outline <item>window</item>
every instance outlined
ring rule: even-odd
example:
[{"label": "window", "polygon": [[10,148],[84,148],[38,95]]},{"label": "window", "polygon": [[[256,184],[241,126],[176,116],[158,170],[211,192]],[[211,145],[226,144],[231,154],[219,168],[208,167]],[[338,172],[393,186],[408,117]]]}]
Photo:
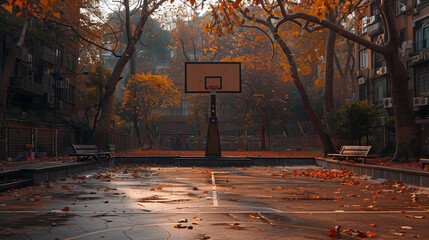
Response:
[{"label": "window", "polygon": [[427,5],[429,5],[429,0],[414,0],[414,4],[415,8],[420,9],[426,6]]},{"label": "window", "polygon": [[75,103],[75,90],[76,90],[75,86],[72,85],[71,84],[67,90],[68,91],[67,94],[67,101],[73,103]]},{"label": "window", "polygon": [[359,87],[359,101],[362,101],[367,100],[367,94],[368,96],[367,89],[367,84],[360,84]]},{"label": "window", "polygon": [[428,93],[429,91],[429,69],[427,66],[426,68],[420,69],[416,69],[415,76],[415,96],[420,96],[425,93]]},{"label": "window", "polygon": [[360,69],[367,68],[368,66],[368,60],[367,53],[367,49],[366,49],[359,51],[360,62],[359,60],[360,68]]},{"label": "window", "polygon": [[362,23],[361,34],[363,34],[367,32],[368,21],[368,17],[366,16],[364,17],[363,17],[361,21]]},{"label": "window", "polygon": [[399,29],[399,36],[400,46],[402,46],[402,45],[405,41],[405,29],[401,29],[400,31]]},{"label": "window", "polygon": [[395,13],[398,15],[406,11],[407,9],[406,0],[396,0],[395,2],[394,0],[395,7],[394,5]]},{"label": "window", "polygon": [[387,84],[385,76],[384,78],[374,79],[374,105],[377,106],[381,106],[383,103],[383,98],[387,97]]},{"label": "window", "polygon": [[57,62],[56,63],[59,68],[61,68],[63,65],[63,53],[61,49],[56,49],[56,54],[55,52],[57,60],[56,60]]},{"label": "window", "polygon": [[429,22],[425,22],[423,23],[421,22],[416,24],[415,33],[415,51],[420,51],[424,49],[429,48]]},{"label": "window", "polygon": [[66,59],[66,67],[71,70],[74,71],[75,71],[75,60],[74,56],[70,53],[68,53]]}]

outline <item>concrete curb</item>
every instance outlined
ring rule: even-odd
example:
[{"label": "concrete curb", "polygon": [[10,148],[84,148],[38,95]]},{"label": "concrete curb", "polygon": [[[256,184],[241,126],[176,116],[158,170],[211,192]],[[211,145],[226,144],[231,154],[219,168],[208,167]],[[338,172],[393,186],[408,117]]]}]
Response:
[{"label": "concrete curb", "polygon": [[[53,166],[24,166],[17,170],[0,172],[0,176],[4,179],[17,179],[16,184],[21,181],[27,185],[31,181],[36,184],[86,172],[109,167],[115,165],[141,165],[167,166],[190,167],[194,166],[203,167],[240,167],[263,166],[301,166],[316,165],[324,167],[328,169],[337,169],[339,170],[348,169],[356,175],[365,175],[375,179],[379,178],[383,179],[403,182],[405,184],[424,187],[429,187],[429,171],[424,170],[384,166],[371,165],[341,161],[318,157],[314,158],[310,157],[292,157],[288,158],[280,157],[191,157],[169,156],[117,156],[105,160],[74,163],[66,163]],[[11,182],[11,186],[16,187],[20,187]]]},{"label": "concrete curb", "polygon": [[317,165],[330,169],[336,169],[341,170],[345,169],[350,170],[353,174],[363,176],[361,175],[365,175],[375,179],[379,178],[388,180],[399,181],[405,184],[423,187],[429,187],[429,171],[417,169],[412,169],[396,167],[382,166],[353,163],[323,158],[317,158],[316,156],[315,160]]}]

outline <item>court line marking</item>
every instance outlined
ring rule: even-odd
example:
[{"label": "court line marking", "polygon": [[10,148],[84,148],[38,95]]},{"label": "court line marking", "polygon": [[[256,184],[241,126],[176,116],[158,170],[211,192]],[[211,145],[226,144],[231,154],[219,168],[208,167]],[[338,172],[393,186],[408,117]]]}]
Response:
[{"label": "court line marking", "polygon": [[218,202],[216,188],[216,186],[214,172],[211,173],[212,182],[212,186],[213,200],[213,206],[217,206],[219,205]]},{"label": "court line marking", "polygon": [[[159,226],[171,225],[175,223],[152,223],[150,224],[140,224],[136,225],[119,227],[106,229],[96,230],[98,231],[89,232],[74,236],[66,238],[64,238],[64,240],[68,240],[77,239],[100,233],[103,233],[113,231],[129,229],[133,229],[142,227]],[[319,231],[327,232],[330,230],[329,229],[300,225],[289,224],[279,223],[271,223],[268,225],[275,226],[294,227]],[[268,223],[262,222],[251,222],[241,221],[238,223],[245,224],[264,225]],[[355,239],[363,239],[356,236],[347,235],[343,233],[340,233],[341,236],[346,236]],[[228,223],[228,221],[214,221],[210,223]],[[232,224],[237,223],[237,221],[232,221],[234,222],[229,222]]]},{"label": "court line marking", "polygon": [[[345,210],[319,211],[283,211],[272,209],[274,210],[256,210],[252,211],[251,209],[241,211],[233,210],[225,212],[221,211],[215,212],[198,210],[198,214],[211,214],[234,213],[271,213],[294,214],[398,214],[411,213],[428,214],[427,211],[378,211],[349,211]],[[86,214],[94,215],[95,214],[104,214],[107,212],[81,211],[76,211],[64,212],[60,210],[58,211],[0,211],[0,214],[30,214],[51,213],[67,215]],[[144,215],[153,214],[191,214],[196,212],[194,211],[167,211],[163,212],[157,211],[150,212],[118,212],[111,215],[105,215],[104,217],[123,215],[131,215],[146,214]],[[221,206],[227,208],[235,206],[227,206]]]}]

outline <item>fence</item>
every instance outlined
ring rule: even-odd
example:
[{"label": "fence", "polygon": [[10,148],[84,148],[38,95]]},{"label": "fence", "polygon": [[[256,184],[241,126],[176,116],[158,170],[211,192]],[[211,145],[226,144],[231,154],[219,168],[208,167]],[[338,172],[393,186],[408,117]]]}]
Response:
[{"label": "fence", "polygon": [[[276,151],[291,150],[300,150],[315,151],[323,149],[319,137],[316,135],[311,135],[309,136],[288,137],[274,136],[270,136],[266,138],[266,150]],[[179,136],[159,136],[155,141],[155,148],[163,150],[205,150],[206,144],[206,138],[194,138]],[[261,142],[259,138],[251,137],[247,138],[247,149],[246,148],[246,142],[244,137],[228,138],[224,138],[221,136],[220,142],[222,151],[233,151],[242,150],[257,151],[261,150]]]},{"label": "fence", "polygon": [[[23,121],[8,121],[0,130],[0,159],[4,160],[10,157],[15,159],[20,157],[23,158],[25,154],[26,147],[31,146],[31,151],[35,153],[37,157],[41,157],[66,156],[72,152],[72,144],[86,144],[81,140],[79,131],[74,130],[70,126],[58,124],[38,123],[31,123]],[[115,145],[115,151],[125,151],[129,149],[137,148],[138,144],[137,138],[116,130],[114,129],[110,129],[106,141],[106,146],[109,144]]]}]

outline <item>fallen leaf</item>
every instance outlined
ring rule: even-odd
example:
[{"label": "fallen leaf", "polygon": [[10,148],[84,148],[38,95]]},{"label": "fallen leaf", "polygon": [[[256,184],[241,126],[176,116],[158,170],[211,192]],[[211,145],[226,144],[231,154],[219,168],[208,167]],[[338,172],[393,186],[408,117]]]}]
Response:
[{"label": "fallen leaf", "polygon": [[414,228],[410,226],[401,226],[400,228],[402,229],[411,230]]},{"label": "fallen leaf", "polygon": [[65,207],[61,210],[64,211],[69,211],[70,210],[69,207]]}]

